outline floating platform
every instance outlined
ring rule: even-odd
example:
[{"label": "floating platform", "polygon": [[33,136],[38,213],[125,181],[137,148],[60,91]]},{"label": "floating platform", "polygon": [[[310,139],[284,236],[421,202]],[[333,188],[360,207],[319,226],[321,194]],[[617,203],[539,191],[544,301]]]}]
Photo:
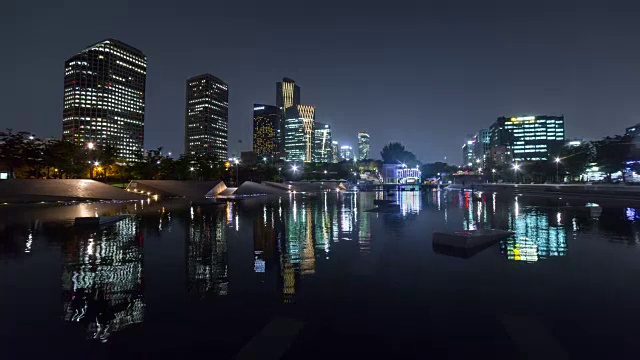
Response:
[{"label": "floating platform", "polygon": [[373,201],[374,205],[380,206],[384,206],[393,204],[394,202],[394,200],[384,199],[377,199]]},{"label": "floating platform", "polygon": [[93,217],[79,217],[75,218],[75,223],[74,221],[75,226],[82,227],[97,227],[112,224],[127,218],[127,215],[119,215],[115,216]]},{"label": "floating platform", "polygon": [[396,204],[386,204],[388,205],[384,205],[376,207],[372,209],[366,210],[366,212],[390,213],[396,213],[400,212],[400,205]]},{"label": "floating platform", "polygon": [[446,233],[444,232],[433,232],[433,243],[434,245],[446,246],[456,248],[471,249],[495,242],[515,234],[513,231],[486,229],[488,230],[469,230]]}]

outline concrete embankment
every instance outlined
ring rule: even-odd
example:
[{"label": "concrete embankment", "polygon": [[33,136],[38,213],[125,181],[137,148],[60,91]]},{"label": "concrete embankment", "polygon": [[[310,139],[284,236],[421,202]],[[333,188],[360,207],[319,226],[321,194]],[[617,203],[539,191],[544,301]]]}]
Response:
[{"label": "concrete embankment", "polygon": [[560,196],[581,198],[586,200],[591,199],[631,200],[636,201],[640,201],[640,186],[636,186],[620,184],[616,185],[598,184],[599,185],[591,184],[476,184],[472,188],[482,191],[494,191],[500,193],[509,192],[529,195],[553,197]]}]

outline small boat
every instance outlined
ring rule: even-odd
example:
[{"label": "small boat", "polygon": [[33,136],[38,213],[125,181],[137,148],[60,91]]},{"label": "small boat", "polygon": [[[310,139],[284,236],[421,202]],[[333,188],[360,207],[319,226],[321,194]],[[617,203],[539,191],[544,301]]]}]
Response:
[{"label": "small boat", "polygon": [[373,201],[374,205],[382,206],[391,204],[395,201],[394,200],[384,199],[377,199]]},{"label": "small boat", "polygon": [[515,234],[515,232],[503,230],[488,229],[486,230],[469,230],[445,233],[446,232],[433,232],[433,244],[436,245],[468,249],[490,244]]}]

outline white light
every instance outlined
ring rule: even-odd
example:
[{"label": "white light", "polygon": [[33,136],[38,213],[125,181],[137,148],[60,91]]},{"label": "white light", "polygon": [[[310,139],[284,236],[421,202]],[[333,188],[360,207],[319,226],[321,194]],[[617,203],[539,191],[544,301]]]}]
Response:
[{"label": "white light", "polygon": [[297,171],[298,168],[295,164],[294,166],[293,164],[292,169],[294,172]]},{"label": "white light", "polygon": [[98,166],[99,164],[98,160],[97,162],[96,160],[94,163],[95,166]]},{"label": "white light", "polygon": [[261,107],[254,107],[254,111],[260,110],[264,110],[266,108],[263,106],[259,106]]},{"label": "white light", "polygon": [[194,167],[192,167],[191,166],[190,171],[194,171]]},{"label": "white light", "polygon": [[518,169],[519,171],[519,165],[518,164],[514,164],[513,167],[513,169],[517,171]]},{"label": "white light", "polygon": [[561,159],[558,157],[555,159],[556,164],[557,163],[559,163]]},{"label": "white light", "polygon": [[94,144],[92,142],[88,142],[90,143],[87,143],[87,147],[88,149],[92,149],[94,148]]}]

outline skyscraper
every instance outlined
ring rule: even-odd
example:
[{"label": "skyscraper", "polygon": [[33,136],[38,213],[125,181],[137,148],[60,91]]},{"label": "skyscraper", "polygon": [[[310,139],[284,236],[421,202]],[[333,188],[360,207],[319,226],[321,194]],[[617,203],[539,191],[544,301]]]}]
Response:
[{"label": "skyscraper", "polygon": [[343,160],[350,161],[355,159],[354,156],[352,147],[347,145],[345,145],[340,147],[340,156],[342,159]]},{"label": "skyscraper", "polygon": [[115,147],[117,156],[126,160],[134,160],[143,152],[144,132],[145,98],[146,66],[147,58],[141,51],[115,39],[107,39],[86,48],[66,61],[65,66],[63,112],[63,138],[81,144],[109,145]]},{"label": "skyscraper", "polygon": [[358,135],[358,159],[361,160],[369,159],[370,141],[370,137],[368,133],[364,132],[359,132]]},{"label": "skyscraper", "polygon": [[254,104],[253,119],[253,152],[259,157],[271,157],[273,161],[279,154],[280,141],[282,124],[282,116],[280,108],[272,105]]},{"label": "skyscraper", "polygon": [[490,127],[490,147],[492,165],[504,164],[513,161],[545,161],[557,157],[564,142],[564,116],[551,116],[541,115],[543,116],[501,117]]},{"label": "skyscraper", "polygon": [[185,139],[185,155],[211,154],[217,156],[219,160],[226,160],[228,148],[228,88],[226,83],[211,74],[207,73],[190,78],[186,82]]},{"label": "skyscraper", "polygon": [[276,106],[279,107],[283,111],[292,106],[300,105],[300,87],[296,85],[294,80],[287,78],[283,78],[281,82],[276,82]]},{"label": "skyscraper", "polygon": [[284,131],[284,150],[286,154],[286,161],[293,162],[312,162],[313,136],[313,132],[315,117],[315,107],[308,105],[297,105],[287,108],[285,112]]},{"label": "skyscraper", "polygon": [[474,137],[473,155],[475,167],[476,166],[483,169],[486,165],[488,160],[490,141],[490,133],[488,129],[480,129]]},{"label": "skyscraper", "polygon": [[341,161],[340,157],[340,153],[339,142],[337,141],[333,141],[331,142],[332,156],[332,161],[333,163],[337,163]]},{"label": "skyscraper", "polygon": [[314,134],[313,157],[313,162],[331,162],[332,158],[331,151],[332,153],[331,145],[332,141],[331,136],[331,129],[330,125],[318,122],[314,122]]}]

